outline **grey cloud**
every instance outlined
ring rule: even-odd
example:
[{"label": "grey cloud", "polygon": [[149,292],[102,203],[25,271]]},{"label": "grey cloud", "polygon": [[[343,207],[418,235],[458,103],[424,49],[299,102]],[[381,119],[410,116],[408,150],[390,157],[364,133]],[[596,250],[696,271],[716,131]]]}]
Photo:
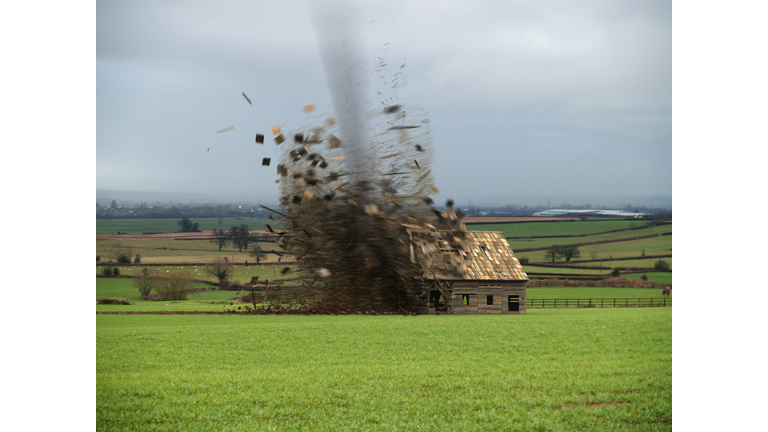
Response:
[{"label": "grey cloud", "polygon": [[[299,127],[309,120],[300,107],[315,102],[329,116],[334,108],[321,52],[327,49],[315,35],[316,20],[325,13],[345,13],[349,34],[358,35],[361,49],[354,54],[372,68],[381,56],[389,60],[392,71],[404,63],[407,82],[397,94],[431,110],[435,126],[436,180],[443,194],[457,199],[508,196],[508,202],[517,202],[514,197],[563,193],[590,195],[671,195],[671,5],[670,1],[432,2],[327,2],[308,8],[303,2],[97,1],[97,187],[103,189],[277,194],[274,169],[260,167],[261,158],[278,155],[268,130],[273,123]],[[267,134],[264,146],[252,143],[255,133]],[[234,123],[236,130],[217,136],[215,132]],[[254,101],[251,107],[241,95],[243,91]]]}]

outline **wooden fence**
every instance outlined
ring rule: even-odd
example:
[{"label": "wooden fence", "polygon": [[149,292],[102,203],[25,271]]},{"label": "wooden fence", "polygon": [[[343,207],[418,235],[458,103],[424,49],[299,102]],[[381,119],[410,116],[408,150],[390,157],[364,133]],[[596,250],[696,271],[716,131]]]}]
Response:
[{"label": "wooden fence", "polygon": [[618,307],[672,307],[672,300],[669,296],[661,298],[636,298],[602,299],[526,299],[526,308],[530,309],[535,308],[595,308]]}]

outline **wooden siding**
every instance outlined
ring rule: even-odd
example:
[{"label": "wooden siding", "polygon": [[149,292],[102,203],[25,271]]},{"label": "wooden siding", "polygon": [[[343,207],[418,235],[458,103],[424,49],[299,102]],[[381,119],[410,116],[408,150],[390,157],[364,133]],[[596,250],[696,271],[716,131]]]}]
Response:
[{"label": "wooden siding", "polygon": [[[519,296],[519,311],[510,313],[526,314],[526,301],[527,293],[525,281],[464,281],[453,281],[450,302],[452,303],[453,313],[457,315],[474,314],[509,314],[509,296]],[[488,295],[493,296],[491,305],[486,304]],[[464,295],[468,295],[469,304],[463,304]],[[431,307],[429,312],[435,312]]]}]

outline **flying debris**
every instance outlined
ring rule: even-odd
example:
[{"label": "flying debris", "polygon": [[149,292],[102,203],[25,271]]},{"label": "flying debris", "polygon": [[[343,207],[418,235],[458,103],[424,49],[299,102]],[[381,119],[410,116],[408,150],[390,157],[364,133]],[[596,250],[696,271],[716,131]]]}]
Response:
[{"label": "flying debris", "polygon": [[207,152],[211,151],[210,150],[210,147],[208,147]]},{"label": "flying debris", "polygon": [[[295,270],[313,302],[303,304],[312,313],[366,312],[387,313],[418,313],[427,306],[429,289],[438,290],[438,282],[448,279],[439,274],[460,273],[470,249],[465,244],[468,237],[458,214],[449,209],[434,214],[433,202],[427,195],[437,192],[430,168],[432,158],[432,125],[420,123],[428,114],[407,103],[396,93],[379,92],[376,100],[362,100],[353,94],[369,83],[364,64],[350,61],[350,72],[340,86],[349,93],[339,96],[336,118],[315,114],[313,124],[283,130],[277,125],[271,128],[281,154],[276,165],[280,191],[279,204],[282,213],[263,207],[281,216],[282,232],[276,233],[271,224],[266,228],[282,250],[297,267],[283,267],[281,275]],[[406,84],[401,69],[390,72],[387,68],[387,59],[380,58],[378,78],[389,86]],[[317,113],[315,105],[306,105],[302,110]],[[378,115],[370,121],[366,117],[366,113]]]},{"label": "flying debris", "polygon": [[271,158],[263,158],[262,162],[262,166],[269,166],[270,164]]},{"label": "flying debris", "polygon": [[224,129],[217,131],[217,135],[219,133],[222,133],[234,130],[236,128],[233,126],[231,126]]},{"label": "flying debris", "polygon": [[247,97],[245,93],[243,92],[242,94],[249,104],[252,105],[252,104],[251,100]]},{"label": "flying debris", "polygon": [[386,114],[391,114],[395,113],[399,111],[401,107],[401,105],[398,104],[394,105],[388,106],[383,109],[383,113]]},{"label": "flying debris", "polygon": [[255,143],[262,144],[264,143],[264,135],[262,134],[256,134],[255,141]]}]

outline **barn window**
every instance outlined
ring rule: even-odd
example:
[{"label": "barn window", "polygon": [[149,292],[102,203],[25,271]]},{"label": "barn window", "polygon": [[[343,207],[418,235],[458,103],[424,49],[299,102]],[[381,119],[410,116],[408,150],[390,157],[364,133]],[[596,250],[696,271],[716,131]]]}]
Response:
[{"label": "barn window", "polygon": [[493,295],[487,295],[487,305],[493,305]]}]

